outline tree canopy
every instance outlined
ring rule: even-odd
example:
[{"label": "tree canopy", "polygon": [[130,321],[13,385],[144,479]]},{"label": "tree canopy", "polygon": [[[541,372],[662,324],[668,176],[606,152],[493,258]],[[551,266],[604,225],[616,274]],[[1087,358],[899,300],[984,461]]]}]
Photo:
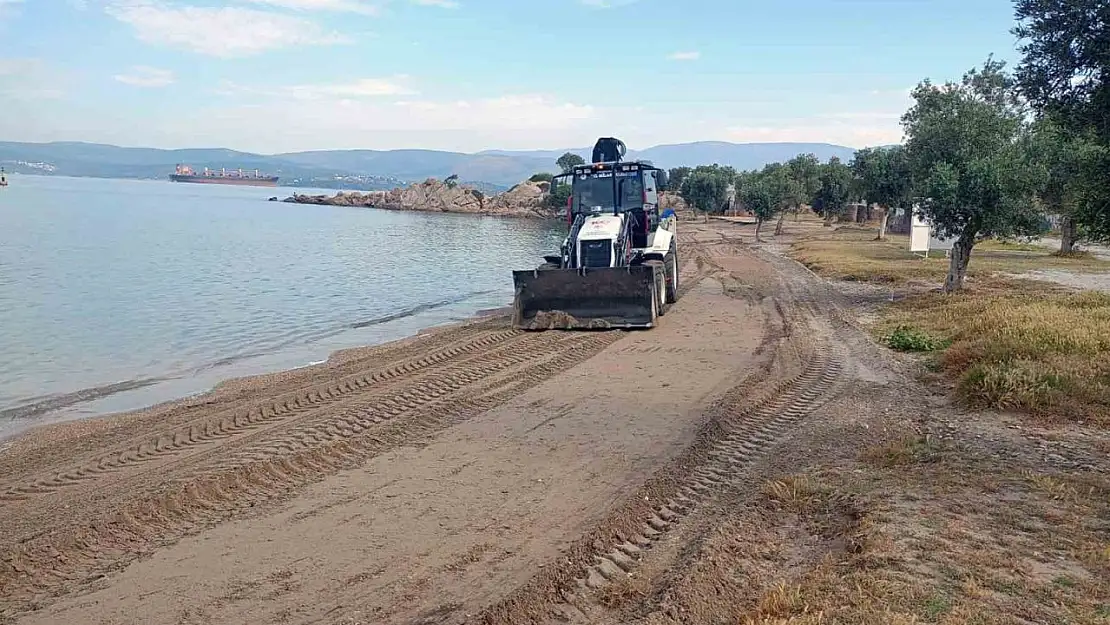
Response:
[{"label": "tree canopy", "polygon": [[736,171],[730,167],[722,167],[715,164],[708,166],[700,166],[695,168],[683,178],[679,192],[682,197],[692,208],[703,213],[718,212],[723,209],[728,199],[728,188],[735,181]]},{"label": "tree canopy", "polygon": [[[1040,133],[1041,147],[1050,150],[1057,160],[1054,164],[1042,156],[1041,161],[1048,169],[1050,181],[1045,200],[1052,210],[1059,211],[1065,226],[1075,228],[1075,234],[1101,240],[1110,240],[1110,87],[1110,6],[1103,0],[1016,0],[1015,15],[1018,22],[1012,32],[1020,38],[1022,59],[1015,72],[1020,90],[1035,108],[1039,117],[1055,129]],[[1065,196],[1068,202],[1061,204],[1052,201]],[[1066,191],[1060,186],[1066,177],[1068,181]],[[1061,251],[1066,251],[1068,231]]]},{"label": "tree canopy", "polygon": [[807,153],[796,156],[785,164],[790,169],[791,177],[800,184],[805,201],[810,203],[821,186],[820,177],[821,163],[813,153]]},{"label": "tree canopy", "polygon": [[667,172],[667,184],[665,190],[678,192],[682,187],[682,183],[692,170],[691,167],[684,166],[672,168]]},{"label": "tree canopy", "polygon": [[1016,25],[1012,32],[1022,40],[1019,49],[1023,57],[1016,70],[1016,77],[1023,93],[1037,109],[1051,116],[1060,118],[1073,128],[1093,128],[1104,141],[1110,140],[1110,87],[1106,82],[1110,68],[1110,7],[1105,0],[1016,0],[1015,6]]},{"label": "tree canopy", "polygon": [[1017,102],[1012,78],[1003,71],[1004,63],[988,59],[982,67],[967,72],[959,83],[933,84],[927,80],[921,82],[912,93],[915,103],[903,117],[908,160],[921,197],[921,210],[940,237],[955,238],[945,290],[951,292],[961,288],[972,248],[981,237],[997,235],[1006,236],[1035,233],[1041,222],[1032,198],[1042,171],[1030,160],[1031,147],[1025,123],[1025,112]]},{"label": "tree canopy", "polygon": [[570,152],[566,152],[556,160],[556,165],[560,168],[563,173],[567,173],[573,170],[574,166],[582,165],[586,163],[584,158],[576,154]]},{"label": "tree canopy", "polygon": [[901,145],[883,148],[865,148],[857,151],[850,165],[854,175],[859,179],[861,194],[865,201],[886,208],[904,205],[909,201],[913,188],[909,162]]},{"label": "tree canopy", "polygon": [[849,166],[841,162],[839,158],[834,156],[826,163],[820,167],[818,175],[819,186],[814,196],[814,204],[825,216],[827,220],[844,209],[853,197],[854,175]]},{"label": "tree canopy", "polygon": [[885,148],[865,148],[857,151],[850,165],[857,182],[858,191],[865,203],[878,205],[883,211],[877,239],[884,239],[886,235],[886,226],[891,210],[896,207],[908,206],[911,202],[913,182],[908,159],[902,146],[893,146]]}]

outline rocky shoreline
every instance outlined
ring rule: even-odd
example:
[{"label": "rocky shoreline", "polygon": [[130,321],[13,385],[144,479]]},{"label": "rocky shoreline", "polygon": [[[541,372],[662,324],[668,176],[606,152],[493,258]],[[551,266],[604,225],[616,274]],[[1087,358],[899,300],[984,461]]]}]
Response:
[{"label": "rocky shoreline", "polygon": [[562,208],[552,209],[546,202],[550,186],[548,182],[523,182],[502,193],[490,195],[470,186],[430,178],[403,188],[396,188],[386,191],[351,192],[341,191],[334,196],[295,194],[282,201],[289,203],[343,206],[359,206],[391,210],[453,213],[550,219],[560,217]]}]

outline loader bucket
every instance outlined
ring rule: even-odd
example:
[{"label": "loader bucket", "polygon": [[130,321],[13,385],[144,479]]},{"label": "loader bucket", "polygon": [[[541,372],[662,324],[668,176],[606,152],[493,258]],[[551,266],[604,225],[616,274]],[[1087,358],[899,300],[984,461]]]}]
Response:
[{"label": "loader bucket", "polygon": [[530,330],[563,329],[612,329],[653,327],[657,313],[652,303],[655,297],[656,269],[648,264],[628,267],[577,269],[546,269],[513,271],[515,290],[513,321],[514,328]]}]

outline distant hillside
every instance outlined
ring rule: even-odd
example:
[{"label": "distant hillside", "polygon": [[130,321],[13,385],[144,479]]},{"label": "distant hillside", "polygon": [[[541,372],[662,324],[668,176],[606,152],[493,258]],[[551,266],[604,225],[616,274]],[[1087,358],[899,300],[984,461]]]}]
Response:
[{"label": "distant hillside", "polygon": [[[641,150],[629,149],[626,158],[650,160],[656,166],[666,168],[711,164],[730,165],[740,170],[760,168],[769,163],[784,161],[804,153],[813,153],[823,162],[834,156],[846,161],[853,157],[856,148],[824,143],[736,143],[712,141],[660,145]],[[478,154],[545,159],[550,163],[566,152],[578,154],[588,161],[592,155],[592,147],[557,150],[535,150],[523,151],[489,150]]]},{"label": "distant hillside", "polygon": [[535,172],[554,169],[554,160],[527,156],[514,157],[489,154],[470,154],[443,151],[411,149],[385,151],[371,150],[337,150],[304,152],[281,154],[274,156],[286,161],[321,169],[344,169],[414,181],[421,181],[430,177],[443,178],[456,173],[461,181],[478,181],[501,185],[512,185],[526,179]]},{"label": "distant hillside", "polygon": [[366,175],[352,169],[336,168],[318,168],[277,157],[217,148],[167,150],[151,148],[129,148],[100,144],[73,142],[33,143],[0,142],[0,164],[9,171],[18,173],[88,177],[148,179],[167,179],[177,164],[186,164],[197,170],[207,167],[217,170],[222,168],[251,170],[258,169],[263,173],[281,176],[278,184],[285,185],[333,188],[369,189],[393,188],[405,181],[386,176]]},{"label": "distant hillside", "polygon": [[[0,142],[0,164],[12,172],[51,175],[158,179],[166,179],[178,162],[199,168],[258,170],[281,177],[279,184],[290,186],[375,189],[392,187],[411,182],[457,175],[461,181],[492,190],[504,189],[540,171],[555,172],[555,159],[569,150],[589,160],[593,147],[527,151],[489,150],[473,154],[445,151],[414,149],[390,150],[326,150],[264,155],[219,148],[178,149],[132,148],[77,142],[31,143]],[[826,143],[754,143],[697,142],[656,146],[640,150],[630,150],[627,157],[651,160],[655,165],[666,168],[717,163],[743,169],[759,168],[770,162],[787,160],[800,153],[813,153],[823,161],[834,155],[846,160],[851,159],[855,149]]]},{"label": "distant hillside", "polygon": [[760,168],[769,163],[786,161],[800,154],[814,153],[820,161],[825,161],[834,156],[846,161],[851,159],[855,152],[854,148],[824,143],[753,143],[737,144],[725,142],[697,142],[697,143],[662,145],[639,151],[629,151],[633,158],[651,160],[655,166],[669,168],[674,167],[716,163],[722,165],[730,165],[739,170],[747,170]]}]

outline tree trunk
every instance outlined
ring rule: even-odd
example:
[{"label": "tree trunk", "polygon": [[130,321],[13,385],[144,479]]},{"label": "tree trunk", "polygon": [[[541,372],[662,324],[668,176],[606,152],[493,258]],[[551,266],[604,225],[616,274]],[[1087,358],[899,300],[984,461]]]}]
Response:
[{"label": "tree trunk", "polygon": [[1074,248],[1077,241],[1078,236],[1076,224],[1074,220],[1071,216],[1064,216],[1061,221],[1061,241],[1060,254],[1070,254],[1074,252]]},{"label": "tree trunk", "polygon": [[755,234],[755,238],[756,242],[762,242],[760,235],[761,229],[763,222],[762,218],[757,217],[757,220]]},{"label": "tree trunk", "polygon": [[962,289],[975,240],[978,229],[968,225],[953,245],[950,255],[950,265],[943,289],[946,294],[950,294]]},{"label": "tree trunk", "polygon": [[785,209],[780,212],[776,227],[774,234],[775,236],[779,236],[782,234],[784,218],[785,220],[786,211]]},{"label": "tree trunk", "polygon": [[823,212],[825,212],[823,225],[826,227],[831,227],[833,220],[833,211],[827,209]]},{"label": "tree trunk", "polygon": [[879,226],[878,235],[876,239],[880,241],[885,240],[888,223],[889,215],[892,210],[888,207],[881,207],[882,213]]}]

